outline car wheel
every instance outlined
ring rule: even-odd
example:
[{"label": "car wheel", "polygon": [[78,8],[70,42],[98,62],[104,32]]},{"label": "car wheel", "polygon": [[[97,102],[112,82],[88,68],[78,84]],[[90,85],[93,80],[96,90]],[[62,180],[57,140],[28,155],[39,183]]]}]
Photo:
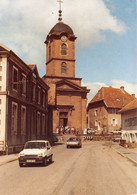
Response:
[{"label": "car wheel", "polygon": [[49,161],[51,164],[53,160],[52,159],[52,155],[49,160]]},{"label": "car wheel", "polygon": [[22,167],[23,167],[23,163],[19,163],[19,166]]},{"label": "car wheel", "polygon": [[45,156],[43,164],[45,167],[47,164],[47,158]]},{"label": "car wheel", "polygon": [[69,148],[68,144],[66,147]]}]

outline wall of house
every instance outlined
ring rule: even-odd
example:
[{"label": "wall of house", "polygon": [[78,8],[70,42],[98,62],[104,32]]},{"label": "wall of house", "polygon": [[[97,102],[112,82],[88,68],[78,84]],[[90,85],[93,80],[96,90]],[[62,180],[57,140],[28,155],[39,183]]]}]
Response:
[{"label": "wall of house", "polygon": [[6,103],[6,85],[7,77],[6,79],[7,65],[7,58],[5,57],[1,58],[0,59],[0,94],[1,92],[0,97],[0,151],[1,151],[5,150],[6,138],[6,116],[7,118],[6,112],[7,108]]},{"label": "wall of house", "polygon": [[108,121],[107,123],[108,119],[108,114],[106,108],[104,106],[100,106],[98,107],[90,108],[88,112],[88,127],[91,128],[95,129],[96,130],[100,133],[101,133],[103,129],[101,129],[105,127],[104,131],[107,131],[108,129]]},{"label": "wall of house", "polygon": [[122,120],[122,139],[126,140],[126,142],[134,143],[135,141],[137,144],[137,109],[133,110],[132,110],[124,112],[121,114]]},{"label": "wall of house", "polygon": [[[52,134],[52,125],[51,127],[52,121],[48,117],[48,112],[52,120],[52,116],[51,110],[49,113],[48,106],[48,88],[46,84],[38,76],[36,70],[35,74],[17,57],[14,54],[9,57],[7,62],[7,58],[3,56],[0,59],[0,151],[8,151],[8,153],[12,153],[21,150],[27,140],[36,139],[49,139],[51,142]],[[33,84],[36,84],[35,95],[33,89]],[[32,98],[34,94],[35,98]]]},{"label": "wall of house", "polygon": [[137,130],[137,110],[131,110],[133,111],[123,112],[122,115],[122,129],[125,130]]},{"label": "wall of house", "polygon": [[96,130],[100,133],[102,132],[102,130],[108,133],[114,130],[119,130],[121,127],[121,114],[115,113],[110,114],[105,106],[102,106],[101,103],[97,103],[99,104],[91,108],[89,108],[88,113],[88,127],[91,128],[95,129]]},{"label": "wall of house", "polygon": [[121,129],[121,114],[108,114],[108,126],[109,132],[110,132]]}]

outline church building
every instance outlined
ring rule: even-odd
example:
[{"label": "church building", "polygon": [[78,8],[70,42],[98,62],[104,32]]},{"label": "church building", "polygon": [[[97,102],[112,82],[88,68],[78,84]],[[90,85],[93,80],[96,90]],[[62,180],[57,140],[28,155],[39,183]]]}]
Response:
[{"label": "church building", "polygon": [[71,27],[66,24],[62,23],[62,12],[60,8],[59,13],[59,20],[57,24],[52,28],[47,36],[45,41],[46,47],[46,73],[43,77],[43,79],[50,88],[48,92],[48,104],[52,106],[53,112],[53,132],[57,132],[56,131],[58,127],[65,127],[67,126],[79,130],[79,133],[82,133],[84,128],[87,128],[87,110],[86,112],[87,104],[87,93],[90,91],[85,87],[81,86],[81,78],[75,78],[75,43],[76,37]]}]

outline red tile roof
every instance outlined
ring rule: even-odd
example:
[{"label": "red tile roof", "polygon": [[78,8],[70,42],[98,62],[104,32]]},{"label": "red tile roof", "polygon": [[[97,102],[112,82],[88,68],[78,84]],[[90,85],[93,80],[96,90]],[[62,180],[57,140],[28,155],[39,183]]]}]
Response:
[{"label": "red tile roof", "polygon": [[29,64],[28,67],[33,70],[33,69],[35,66],[35,64]]},{"label": "red tile roof", "polygon": [[137,98],[135,99],[128,104],[123,108],[119,111],[121,112],[124,112],[129,110],[133,110],[137,109]]},{"label": "red tile roof", "polygon": [[133,96],[128,93],[123,89],[123,90],[121,89],[109,87],[102,87],[90,102],[89,104],[92,103],[97,102],[103,100],[105,103],[107,107],[112,108],[121,108],[126,105],[130,102],[135,99]]}]

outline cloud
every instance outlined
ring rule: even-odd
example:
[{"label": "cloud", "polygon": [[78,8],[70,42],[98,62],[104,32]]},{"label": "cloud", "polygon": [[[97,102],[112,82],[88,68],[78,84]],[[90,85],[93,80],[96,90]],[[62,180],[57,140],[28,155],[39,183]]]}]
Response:
[{"label": "cloud", "polygon": [[121,88],[119,87],[124,86],[125,91],[126,91],[130,94],[135,94],[136,98],[137,96],[137,84],[128,83],[128,82],[120,80],[112,80],[110,83],[110,85],[108,85],[104,83],[94,82],[82,83],[82,86],[87,86],[88,89],[90,89],[90,91],[87,96],[88,102],[89,103],[100,89],[102,88],[100,87],[107,87],[112,86],[114,88]]},{"label": "cloud", "polygon": [[[46,56],[45,53],[46,48],[44,44],[47,35],[51,29],[58,21],[58,3],[54,0],[18,0],[1,0],[0,11],[0,23],[1,27],[0,34],[0,42],[5,45],[11,49],[23,60],[27,63],[34,63],[38,65],[40,72],[42,72],[45,67]],[[78,38],[77,43],[78,46],[85,47],[89,46],[94,43],[100,42],[105,40],[106,38],[102,32],[105,31],[110,31],[119,34],[124,33],[126,29],[126,25],[115,16],[111,15],[110,10],[106,6],[103,0],[73,0],[70,4],[70,0],[65,0],[62,5],[63,11],[63,22],[71,26],[75,33]]]}]

